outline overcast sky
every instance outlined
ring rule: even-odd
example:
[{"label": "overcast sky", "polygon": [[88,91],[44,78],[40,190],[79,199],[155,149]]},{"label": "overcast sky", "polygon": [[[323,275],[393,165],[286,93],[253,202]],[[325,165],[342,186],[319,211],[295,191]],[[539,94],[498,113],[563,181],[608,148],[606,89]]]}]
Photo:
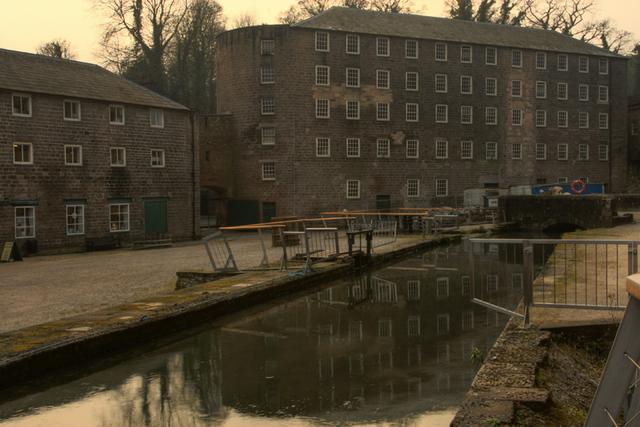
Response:
[{"label": "overcast sky", "polygon": [[[96,53],[99,38],[105,18],[94,6],[93,0],[0,0],[0,47],[10,49],[33,52],[40,43],[56,38],[63,38],[69,40],[79,60],[97,62]],[[264,1],[236,0],[219,0],[230,22],[238,15],[247,12],[254,15],[259,23],[276,23],[278,15],[295,1],[293,0],[268,0]],[[640,0],[600,0],[598,17],[610,17],[616,25],[633,33],[636,39],[640,39]],[[444,16],[445,12],[444,0],[414,0],[415,7],[425,14],[436,16]]]}]

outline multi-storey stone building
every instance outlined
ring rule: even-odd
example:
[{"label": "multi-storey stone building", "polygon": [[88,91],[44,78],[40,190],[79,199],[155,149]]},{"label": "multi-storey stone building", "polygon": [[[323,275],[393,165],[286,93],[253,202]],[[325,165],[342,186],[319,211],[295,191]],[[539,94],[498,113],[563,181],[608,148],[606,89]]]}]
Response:
[{"label": "multi-storey stone building", "polygon": [[582,178],[605,184],[609,192],[623,189],[627,154],[626,107],[626,58],[554,32],[413,15],[381,13],[344,8],[335,8],[295,25],[269,25],[238,29],[224,33],[218,38],[217,111],[232,114],[235,125],[233,198],[261,201],[262,211],[279,215],[311,213],[324,210],[460,204],[464,189],[561,182]]},{"label": "multi-storey stone building", "polygon": [[199,170],[196,139],[190,111],[185,107],[111,73],[95,65],[0,49],[0,242],[15,240],[29,251],[84,247],[162,238],[187,239],[197,234],[196,221],[199,210]]}]

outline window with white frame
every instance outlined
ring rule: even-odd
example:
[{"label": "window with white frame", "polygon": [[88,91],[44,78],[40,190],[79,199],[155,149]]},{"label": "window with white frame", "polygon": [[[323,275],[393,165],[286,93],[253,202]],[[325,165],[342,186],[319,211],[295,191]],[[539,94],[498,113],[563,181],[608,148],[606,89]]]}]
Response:
[{"label": "window with white frame", "polygon": [[485,50],[485,61],[486,65],[497,65],[497,48],[493,47],[486,47]]},{"label": "window with white frame", "polygon": [[605,144],[600,144],[598,147],[598,156],[600,161],[608,161],[609,159],[609,146]]},{"label": "window with white frame", "polygon": [[329,108],[330,103],[328,99],[316,99],[316,118],[329,118],[330,116],[330,106]]},{"label": "window with white frame", "polygon": [[536,160],[546,160],[547,156],[547,145],[544,143],[536,143]]},{"label": "window with white frame", "polygon": [[393,323],[392,319],[380,319],[378,322],[378,336],[384,338],[392,337]]},{"label": "window with white frame", "polygon": [[512,109],[512,126],[522,126],[523,122],[523,110],[521,109]]},{"label": "window with white frame", "polygon": [[520,80],[512,80],[511,85],[511,93],[512,97],[521,97],[522,95],[522,81]]},{"label": "window with white frame", "polygon": [[461,141],[461,159],[466,160],[474,159],[473,158],[473,141],[468,140],[466,141]]},{"label": "window with white frame", "polygon": [[407,182],[407,197],[419,197],[419,180],[417,179],[408,179]]},{"label": "window with white frame", "polygon": [[568,55],[564,54],[559,54],[557,57],[557,70],[560,71],[568,71]]},{"label": "window with white frame", "polygon": [[70,166],[82,166],[82,145],[64,145],[63,150],[64,148],[64,161],[65,165]]},{"label": "window with white frame", "polygon": [[584,56],[580,56],[579,59],[579,72],[582,73],[588,73],[589,71],[589,58]]},{"label": "window with white frame", "polygon": [[558,183],[567,183],[569,182],[568,177],[564,176],[566,177],[558,177],[557,180]]},{"label": "window with white frame", "polygon": [[33,147],[31,143],[24,143],[18,142],[13,144],[13,164],[20,164],[24,165],[33,164]]},{"label": "window with white frame", "polygon": [[377,37],[376,40],[376,52],[377,56],[389,56],[390,52],[390,46],[389,48],[390,43],[389,38],[383,37]]},{"label": "window with white frame", "polygon": [[485,124],[488,125],[497,125],[497,108],[495,107],[486,107],[485,110]]},{"label": "window with white frame", "polygon": [[81,106],[79,101],[67,100],[63,100],[63,116],[64,120],[69,121],[81,121]]},{"label": "window with white frame", "polygon": [[603,75],[607,75],[609,72],[609,61],[606,59],[599,59],[599,63],[598,61],[599,67],[599,74]]},{"label": "window with white frame", "polygon": [[444,197],[448,196],[448,179],[436,179],[435,183],[436,191],[435,193],[436,197]]},{"label": "window with white frame", "polygon": [[497,79],[488,77],[486,78],[485,79],[485,94],[488,96],[496,96],[497,94]]},{"label": "window with white frame", "polygon": [[609,127],[609,114],[607,113],[599,113],[599,121],[598,119],[599,125],[599,129],[608,129]]},{"label": "window with white frame", "polygon": [[261,114],[264,115],[274,115],[275,113],[275,99],[271,96],[266,96],[261,98]]},{"label": "window with white frame", "polygon": [[560,128],[567,128],[568,126],[568,112],[566,111],[558,111],[557,114],[557,126]]},{"label": "window with white frame", "polygon": [[113,167],[126,167],[126,149],[123,147],[110,147],[110,165]]},{"label": "window with white frame", "polygon": [[537,81],[536,84],[536,98],[543,99],[547,98],[547,82],[545,81]]},{"label": "window with white frame", "polygon": [[460,79],[460,93],[463,94],[472,94],[473,90],[472,77],[470,76],[461,76]]},{"label": "window with white frame", "polygon": [[436,278],[436,296],[441,298],[444,297],[448,297],[450,293],[449,292],[449,278],[447,277],[440,277]]},{"label": "window with white frame", "polygon": [[163,128],[164,126],[164,111],[159,109],[150,109],[150,126],[154,128]]},{"label": "window with white frame", "polygon": [[460,61],[463,63],[472,63],[472,47],[468,45],[462,45],[460,48]]},{"label": "window with white frame", "polygon": [[416,72],[406,72],[405,77],[405,89],[409,91],[417,91],[419,88],[418,77],[418,73]]},{"label": "window with white frame", "polygon": [[435,92],[440,93],[447,93],[448,89],[448,83],[447,74],[435,74]]},{"label": "window with white frame", "polygon": [[386,121],[390,120],[390,112],[389,103],[377,103],[376,108],[376,119],[380,121]]},{"label": "window with white frame", "polygon": [[274,54],[274,50],[275,44],[273,39],[262,39],[261,42],[261,55],[272,55]]},{"label": "window with white frame", "polygon": [[83,235],[85,232],[85,228],[84,213],[85,209],[84,205],[80,204],[74,204],[70,205],[66,205],[66,235],[70,236],[77,235]]},{"label": "window with white frame", "polygon": [[557,98],[560,100],[567,100],[568,98],[568,84],[564,82],[559,82],[557,85]]},{"label": "window with white frame", "polygon": [[599,85],[598,88],[598,102],[603,103],[608,103],[609,101],[609,87],[604,85]]},{"label": "window with white frame", "polygon": [[35,207],[31,206],[18,206],[14,208],[15,216],[14,215],[15,223],[15,235],[16,239],[31,238],[35,238],[36,233],[36,218]]},{"label": "window with white frame", "polygon": [[523,54],[521,50],[512,50],[512,67],[516,67],[518,68],[522,67],[523,63]]},{"label": "window with white frame", "polygon": [[585,84],[580,84],[579,87],[579,101],[589,101],[589,85]]},{"label": "window with white frame", "polygon": [[360,117],[360,101],[348,100],[346,103],[346,119],[351,120],[358,120]]},{"label": "window with white frame", "polygon": [[435,60],[438,61],[447,61],[447,43],[438,42],[436,43],[435,44]]},{"label": "window with white frame", "polygon": [[346,44],[345,48],[347,54],[359,54],[360,52],[360,36],[355,34],[347,34],[346,37]]},{"label": "window with white frame", "polygon": [[349,158],[359,158],[360,156],[360,139],[358,138],[347,138],[346,141],[346,156]]},{"label": "window with white frame", "polygon": [[262,180],[265,181],[274,181],[276,178],[276,166],[274,161],[263,161],[261,164],[261,170]]},{"label": "window with white frame", "polygon": [[547,125],[547,111],[545,110],[536,110],[536,117],[535,121],[536,127],[546,127]]},{"label": "window with white frame", "polygon": [[542,70],[546,70],[547,66],[547,54],[543,52],[537,52],[536,55],[536,69]]},{"label": "window with white frame", "polygon": [[316,81],[316,85],[327,86],[329,85],[330,79],[330,67],[326,66],[318,65],[315,67]]},{"label": "window with white frame", "polygon": [[406,158],[418,158],[419,156],[419,141],[416,139],[407,139],[406,142]]},{"label": "window with white frame", "polygon": [[579,112],[579,128],[584,129],[590,128],[589,127],[589,113],[587,112]]},{"label": "window with white frame", "polygon": [[12,94],[12,115],[17,116],[28,117],[32,117],[32,101],[30,95],[20,94]]},{"label": "window with white frame", "polygon": [[461,111],[460,115],[461,119],[461,124],[472,124],[473,122],[473,107],[471,106],[470,106],[465,105],[461,106]]},{"label": "window with white frame", "polygon": [[448,141],[445,139],[439,138],[435,140],[435,158],[438,159],[447,159],[448,157]]},{"label": "window with white frame", "polygon": [[327,52],[329,51],[329,33],[325,32],[316,32],[315,35],[315,49],[316,51]]},{"label": "window with white frame", "polygon": [[409,59],[417,59],[418,57],[418,41],[416,40],[406,40],[405,43],[405,57]]},{"label": "window with white frame", "polygon": [[276,141],[276,128],[274,127],[265,127],[261,129],[261,144],[264,145],[275,145]]},{"label": "window with white frame", "polygon": [[513,143],[512,146],[512,156],[511,156],[513,160],[521,160],[522,158],[522,144],[520,143]]},{"label": "window with white frame", "polygon": [[564,143],[562,143],[557,145],[557,159],[561,161],[565,161],[568,160],[568,144]]},{"label": "window with white frame", "polygon": [[347,199],[359,199],[360,197],[360,180],[347,180],[346,185],[346,195]]},{"label": "window with white frame", "polygon": [[485,145],[485,156],[486,160],[497,160],[498,156],[498,146],[497,142],[486,142]]},{"label": "window with white frame", "polygon": [[165,166],[165,151],[162,149],[151,149],[151,159],[150,163],[151,167],[156,168],[164,168]]},{"label": "window with white frame", "polygon": [[346,68],[346,86],[349,87],[355,88],[360,87],[360,69],[358,68]]},{"label": "window with white frame", "polygon": [[124,106],[120,105],[109,105],[109,123],[113,125],[125,125],[125,111]]},{"label": "window with white frame", "polygon": [[420,280],[408,280],[407,283],[407,300],[410,301],[416,301],[420,300],[420,287],[421,283]]},{"label": "window with white frame", "polygon": [[386,158],[390,157],[390,140],[388,139],[377,139],[377,149],[376,153],[378,158]]},{"label": "window with white frame", "polygon": [[110,232],[114,233],[119,232],[125,232],[129,231],[130,217],[130,205],[127,203],[115,203],[109,205],[109,226]]},{"label": "window with white frame", "polygon": [[448,123],[448,105],[444,104],[436,104],[435,109],[435,122],[438,123]]},{"label": "window with white frame", "polygon": [[579,144],[578,147],[578,160],[581,161],[585,161],[589,160],[589,145],[587,144]]},{"label": "window with white frame", "polygon": [[387,70],[376,70],[376,87],[380,89],[389,89],[390,81],[390,72]]},{"label": "window with white frame", "polygon": [[322,137],[323,138],[316,138],[316,157],[330,157],[330,140],[331,139]]},{"label": "window with white frame", "polygon": [[270,65],[266,65],[261,67],[261,84],[271,84],[275,83],[275,78],[273,66]]},{"label": "window with white frame", "polygon": [[419,107],[417,103],[406,103],[406,121],[409,122],[418,122],[419,118]]}]

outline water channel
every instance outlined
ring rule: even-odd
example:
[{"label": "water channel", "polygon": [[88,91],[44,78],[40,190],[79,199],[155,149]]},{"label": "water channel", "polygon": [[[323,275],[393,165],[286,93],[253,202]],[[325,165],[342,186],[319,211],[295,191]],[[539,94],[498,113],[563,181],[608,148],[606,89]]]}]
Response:
[{"label": "water channel", "polygon": [[468,245],[463,243],[433,250],[368,273],[335,281],[315,290],[248,310],[135,350],[97,362],[94,366],[77,371],[59,372],[0,395],[0,427],[6,427],[241,426],[399,425],[407,426],[448,426],[472,381],[481,361],[507,322],[506,316],[471,303],[473,296],[513,309],[522,295],[522,261],[491,245],[474,249],[477,261],[470,267]]}]

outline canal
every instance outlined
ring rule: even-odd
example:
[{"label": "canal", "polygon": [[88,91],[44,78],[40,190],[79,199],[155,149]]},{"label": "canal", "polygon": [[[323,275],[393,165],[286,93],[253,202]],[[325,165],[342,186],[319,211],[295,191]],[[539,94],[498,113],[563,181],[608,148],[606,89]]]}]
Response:
[{"label": "canal", "polygon": [[463,399],[483,359],[508,320],[506,316],[471,303],[472,296],[513,309],[522,296],[522,261],[509,256],[509,252],[490,245],[474,249],[476,261],[470,267],[468,244],[461,243],[426,252],[364,274],[335,281],[313,291],[260,306],[163,339],[96,362],[93,366],[59,372],[0,394],[0,426],[97,427],[150,426],[304,426],[385,424],[435,427],[448,425]]}]

